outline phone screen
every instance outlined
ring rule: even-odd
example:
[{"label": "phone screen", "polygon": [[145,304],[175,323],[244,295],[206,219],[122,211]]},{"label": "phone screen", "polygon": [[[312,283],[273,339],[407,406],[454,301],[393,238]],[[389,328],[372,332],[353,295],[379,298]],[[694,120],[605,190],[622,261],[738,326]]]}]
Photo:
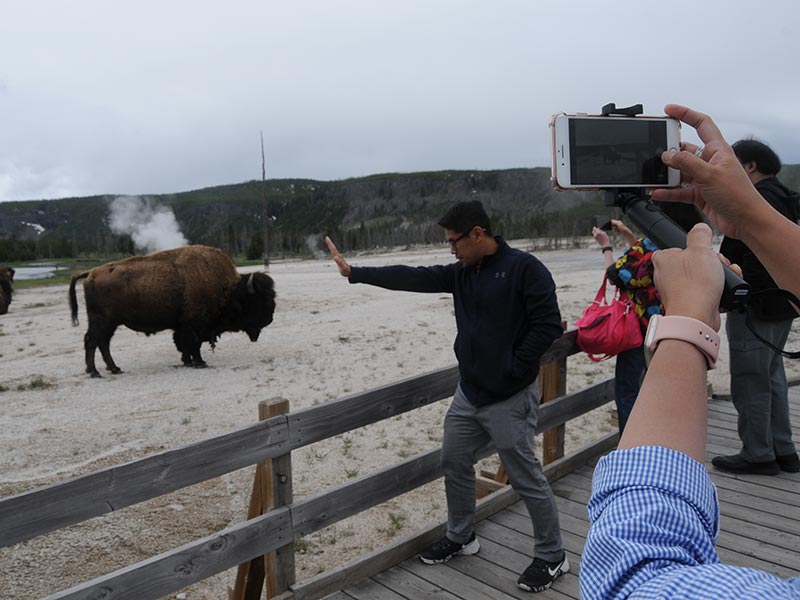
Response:
[{"label": "phone screen", "polygon": [[627,119],[605,117],[592,119],[573,118],[569,119],[569,142],[571,181],[572,185],[607,185],[624,184],[654,186],[668,184],[668,170],[659,157],[667,148],[667,126],[664,120]]}]

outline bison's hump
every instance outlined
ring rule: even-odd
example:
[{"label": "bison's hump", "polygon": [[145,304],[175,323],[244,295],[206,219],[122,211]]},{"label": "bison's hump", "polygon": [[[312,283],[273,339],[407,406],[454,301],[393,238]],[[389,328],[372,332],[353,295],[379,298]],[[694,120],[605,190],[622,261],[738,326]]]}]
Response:
[{"label": "bison's hump", "polygon": [[152,304],[156,308],[179,310],[181,321],[198,320],[217,320],[240,278],[233,261],[223,251],[212,247],[196,245],[158,252],[148,255],[131,257],[99,266],[92,269],[84,284],[87,304],[97,302],[103,304],[111,303],[123,310],[130,302],[139,306]]}]

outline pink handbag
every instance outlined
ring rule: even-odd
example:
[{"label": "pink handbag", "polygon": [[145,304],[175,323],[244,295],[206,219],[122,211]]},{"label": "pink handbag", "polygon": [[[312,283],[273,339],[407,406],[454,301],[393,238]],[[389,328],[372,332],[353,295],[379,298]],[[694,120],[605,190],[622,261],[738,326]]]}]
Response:
[{"label": "pink handbag", "polygon": [[605,360],[622,352],[642,345],[643,339],[640,323],[631,300],[623,300],[619,298],[619,291],[615,286],[615,293],[610,304],[606,299],[607,274],[606,274],[593,302],[584,310],[583,316],[574,323],[578,327],[577,344],[594,362]]}]

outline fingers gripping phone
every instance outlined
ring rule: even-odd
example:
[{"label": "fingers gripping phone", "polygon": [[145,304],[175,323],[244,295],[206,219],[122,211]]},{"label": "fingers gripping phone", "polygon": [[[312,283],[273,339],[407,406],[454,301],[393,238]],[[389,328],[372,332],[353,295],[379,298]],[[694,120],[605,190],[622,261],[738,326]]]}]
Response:
[{"label": "fingers gripping phone", "polygon": [[611,217],[607,215],[595,215],[594,220],[594,226],[602,230],[607,231],[611,231],[612,229]]},{"label": "fingers gripping phone", "polygon": [[552,143],[552,178],[554,187],[558,189],[596,190],[614,188],[675,187],[680,185],[680,172],[663,164],[660,157],[663,151],[680,148],[680,122],[668,117],[636,117],[560,114],[553,115],[550,124]]}]

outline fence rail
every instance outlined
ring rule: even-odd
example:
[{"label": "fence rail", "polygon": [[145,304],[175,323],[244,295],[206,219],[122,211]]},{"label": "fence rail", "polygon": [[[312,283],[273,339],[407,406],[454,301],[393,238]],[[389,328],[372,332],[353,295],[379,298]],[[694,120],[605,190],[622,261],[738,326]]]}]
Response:
[{"label": "fence rail", "polygon": [[[275,464],[289,464],[290,451],[452,396],[458,377],[457,367],[450,367],[324,404],[267,419],[251,426],[204,441],[0,500],[0,546],[7,546],[270,459],[277,459]],[[49,599],[155,599],[267,553],[282,548],[311,533],[416,488],[441,476],[440,447],[360,478],[236,524],[211,535],[53,595]],[[612,379],[543,404],[540,409],[539,431],[551,430],[613,399]],[[565,373],[566,357],[577,352],[574,330],[556,341],[543,359],[542,363],[561,362],[555,376]],[[291,489],[290,465],[287,473],[275,468],[272,485]],[[610,446],[608,435],[593,449],[582,449],[577,459],[585,460]],[[574,468],[569,461],[559,461],[561,469]],[[489,445],[481,451],[482,458],[495,450]],[[551,466],[550,477],[560,473]]]}]

